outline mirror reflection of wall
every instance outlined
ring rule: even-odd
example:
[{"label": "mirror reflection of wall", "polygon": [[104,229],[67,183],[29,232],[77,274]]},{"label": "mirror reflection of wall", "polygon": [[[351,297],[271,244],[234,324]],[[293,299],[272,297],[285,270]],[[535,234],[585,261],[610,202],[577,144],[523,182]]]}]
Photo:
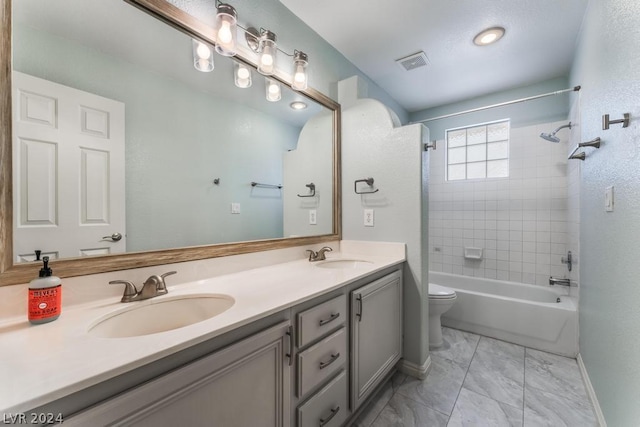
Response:
[{"label": "mirror reflection of wall", "polygon": [[[110,251],[110,242],[98,239],[117,231],[126,235],[126,252],[274,238],[292,235],[314,235],[331,233],[332,185],[332,123],[329,111],[293,91],[283,90],[283,99],[275,106],[264,98],[264,79],[254,71],[253,88],[239,90],[233,83],[233,60],[216,56],[214,73],[201,73],[194,69],[189,37],[119,0],[65,0],[48,3],[37,0],[14,2],[13,66],[16,71],[123,103],[125,112],[125,191],[126,231],[110,229],[110,223],[96,226],[96,246]],[[305,131],[308,145],[320,150],[304,160],[314,167],[285,173],[284,165],[296,150],[305,123],[314,116],[313,130]],[[15,258],[27,260],[35,248],[47,253],[56,253],[57,242],[43,241],[37,248],[31,240],[24,248],[16,238]],[[310,208],[322,211],[316,227],[294,227],[288,232],[285,220],[308,222]],[[295,194],[305,192],[305,184],[315,180],[322,198],[296,200]],[[287,185],[282,189],[251,187],[250,182],[283,184]],[[295,111],[288,106],[295,100],[304,100],[308,107],[302,111]],[[327,130],[317,130],[318,122],[327,125]],[[57,186],[59,192],[76,190]],[[232,213],[232,204],[239,207],[239,213]],[[293,203],[285,202],[293,194]]]}]

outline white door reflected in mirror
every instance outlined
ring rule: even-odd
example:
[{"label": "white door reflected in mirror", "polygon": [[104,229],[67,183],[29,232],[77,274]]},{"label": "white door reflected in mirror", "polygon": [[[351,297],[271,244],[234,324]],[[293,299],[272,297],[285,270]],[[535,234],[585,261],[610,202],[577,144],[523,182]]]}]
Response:
[{"label": "white door reflected in mirror", "polygon": [[126,252],[126,238],[113,238],[112,230],[125,230],[124,162],[125,148],[124,104],[99,96],[18,72],[12,72],[14,117],[13,128],[14,176],[14,252],[17,262],[34,261],[36,249],[53,259],[61,258]]}]

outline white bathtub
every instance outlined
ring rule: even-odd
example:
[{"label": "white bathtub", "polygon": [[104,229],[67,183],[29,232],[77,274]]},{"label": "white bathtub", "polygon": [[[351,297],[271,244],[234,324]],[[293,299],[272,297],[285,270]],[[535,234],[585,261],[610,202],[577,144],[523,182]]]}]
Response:
[{"label": "white bathtub", "polygon": [[575,358],[578,352],[578,320],[575,297],[568,297],[568,289],[560,286],[540,286],[457,275],[429,271],[429,282],[454,289],[457,295],[457,299],[453,307],[442,316],[442,325],[475,333],[533,348]]}]

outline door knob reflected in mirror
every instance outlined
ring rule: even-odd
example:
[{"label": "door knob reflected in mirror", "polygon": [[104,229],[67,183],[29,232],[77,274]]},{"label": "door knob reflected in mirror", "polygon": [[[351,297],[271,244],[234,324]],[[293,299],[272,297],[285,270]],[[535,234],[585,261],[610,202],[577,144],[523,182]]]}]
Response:
[{"label": "door knob reflected in mirror", "polygon": [[121,240],[123,236],[122,235],[121,233],[116,232],[109,236],[104,236],[101,241],[108,241],[117,242]]}]

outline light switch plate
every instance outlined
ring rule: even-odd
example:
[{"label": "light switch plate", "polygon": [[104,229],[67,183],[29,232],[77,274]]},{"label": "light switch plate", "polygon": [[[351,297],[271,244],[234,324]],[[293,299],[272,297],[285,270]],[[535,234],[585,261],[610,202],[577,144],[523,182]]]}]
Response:
[{"label": "light switch plate", "polygon": [[240,214],[240,203],[231,203],[231,213],[234,214]]},{"label": "light switch plate", "polygon": [[369,227],[373,227],[374,225],[374,210],[372,209],[364,209],[364,226]]},{"label": "light switch plate", "polygon": [[608,212],[613,212],[614,210],[614,195],[613,191],[614,187],[610,186],[605,189],[605,211]]},{"label": "light switch plate", "polygon": [[309,224],[312,225],[317,225],[317,211],[314,209],[313,209],[309,211]]}]

